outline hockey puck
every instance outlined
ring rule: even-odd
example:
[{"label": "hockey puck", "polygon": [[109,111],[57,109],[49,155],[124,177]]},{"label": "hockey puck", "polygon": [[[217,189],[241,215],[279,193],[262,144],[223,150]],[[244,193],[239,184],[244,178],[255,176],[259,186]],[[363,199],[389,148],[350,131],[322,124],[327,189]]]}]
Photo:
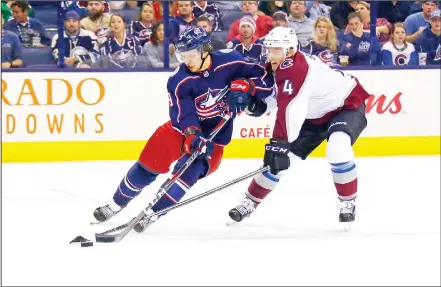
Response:
[{"label": "hockey puck", "polygon": [[81,242],[81,247],[89,247],[93,246],[93,242],[91,241],[87,241],[89,242]]}]

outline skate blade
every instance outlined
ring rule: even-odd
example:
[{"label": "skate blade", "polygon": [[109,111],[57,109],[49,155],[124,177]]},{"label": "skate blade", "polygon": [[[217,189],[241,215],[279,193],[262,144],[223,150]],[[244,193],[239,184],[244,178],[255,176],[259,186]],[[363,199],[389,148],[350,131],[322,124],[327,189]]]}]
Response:
[{"label": "skate blade", "polygon": [[345,232],[349,232],[352,228],[352,226],[351,222],[341,222],[341,225],[343,229]]},{"label": "skate blade", "polygon": [[239,224],[240,223],[233,220],[229,220],[228,222],[227,220],[226,226],[235,226]]}]

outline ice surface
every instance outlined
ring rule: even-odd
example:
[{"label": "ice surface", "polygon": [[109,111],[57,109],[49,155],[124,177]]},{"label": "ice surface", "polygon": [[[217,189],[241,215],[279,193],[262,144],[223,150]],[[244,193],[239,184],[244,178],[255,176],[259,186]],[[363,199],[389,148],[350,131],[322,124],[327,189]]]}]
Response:
[{"label": "ice surface", "polygon": [[[277,188],[249,219],[238,225],[227,227],[228,212],[243,196],[249,180],[169,213],[143,234],[130,233],[122,242],[113,244],[97,244],[93,247],[83,248],[67,244],[78,234],[91,230],[89,223],[94,208],[111,198],[116,187],[132,162],[92,162],[36,164],[4,164],[2,178],[2,285],[145,285],[380,285],[440,285],[440,157],[393,157],[389,158],[357,158],[359,177],[358,215],[351,231],[345,233],[337,221],[337,201],[329,166],[325,159],[312,159],[294,163]],[[257,169],[262,160],[224,160],[219,170],[207,179],[200,181],[189,195],[193,195]],[[142,193],[128,208],[109,222],[92,230],[101,231],[123,223],[139,212],[154,195],[166,176],[162,176]]]}]

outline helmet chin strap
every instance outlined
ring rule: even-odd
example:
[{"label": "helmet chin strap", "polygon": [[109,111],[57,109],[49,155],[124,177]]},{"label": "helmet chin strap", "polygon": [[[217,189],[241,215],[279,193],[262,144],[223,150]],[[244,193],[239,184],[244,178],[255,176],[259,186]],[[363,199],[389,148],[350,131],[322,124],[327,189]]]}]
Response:
[{"label": "helmet chin strap", "polygon": [[202,60],[201,64],[199,68],[199,70],[200,72],[204,64],[206,59],[207,59],[209,54],[207,54],[207,55],[204,59],[203,54],[205,52],[201,51],[201,60]]}]

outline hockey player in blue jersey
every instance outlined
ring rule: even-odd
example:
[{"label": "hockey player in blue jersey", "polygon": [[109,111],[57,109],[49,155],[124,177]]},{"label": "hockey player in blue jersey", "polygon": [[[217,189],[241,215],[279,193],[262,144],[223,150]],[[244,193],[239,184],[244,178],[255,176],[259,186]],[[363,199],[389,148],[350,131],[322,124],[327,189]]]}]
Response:
[{"label": "hockey player in blue jersey", "polygon": [[[169,79],[167,85],[169,100],[169,110],[170,120],[158,128],[150,138],[142,151],[138,160],[125,175],[109,203],[96,209],[94,213],[94,218],[100,222],[106,221],[121,210],[147,186],[153,182],[159,174],[167,173],[172,163],[176,161],[173,174],[185,163],[192,153],[198,150],[202,153],[190,166],[168,191],[152,208],[153,213],[177,203],[196,182],[212,173],[219,167],[223,153],[223,149],[231,140],[233,129],[233,119],[228,122],[212,141],[207,140],[208,136],[229,111],[233,114],[232,119],[239,112],[244,111],[251,99],[263,99],[273,94],[273,77],[269,75],[263,66],[246,62],[238,52],[231,50],[212,51],[209,37],[202,28],[198,27],[183,33],[176,43],[177,55],[184,64],[180,65]],[[144,217],[134,228],[136,232],[142,232],[158,218]]]}]

